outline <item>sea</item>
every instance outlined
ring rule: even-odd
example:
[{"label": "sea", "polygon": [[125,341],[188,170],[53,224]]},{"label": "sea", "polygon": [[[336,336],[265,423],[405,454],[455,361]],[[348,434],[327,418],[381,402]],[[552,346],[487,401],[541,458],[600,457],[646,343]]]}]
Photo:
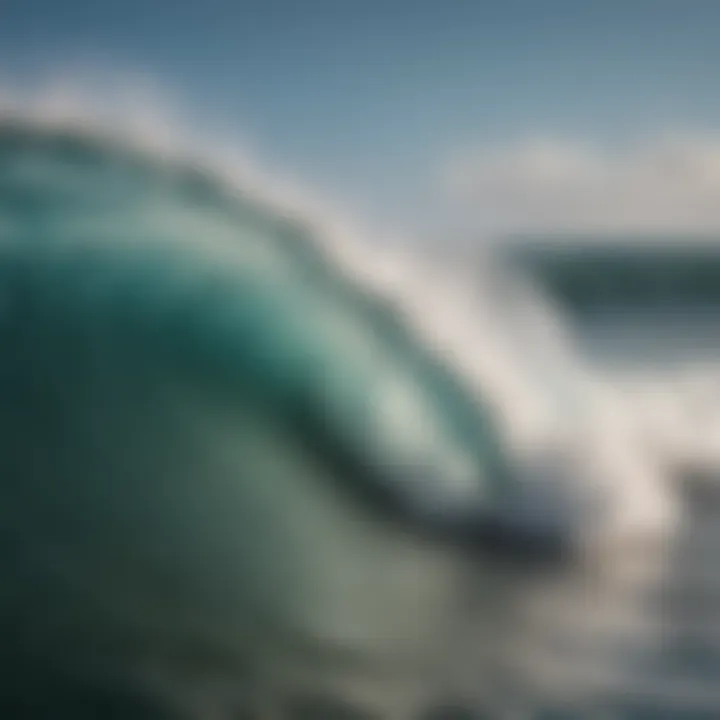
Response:
[{"label": "sea", "polygon": [[458,720],[476,718],[720,718],[720,580],[714,566],[720,541],[720,342],[720,258],[712,239],[544,237],[485,241],[457,250],[408,244],[390,247],[348,236],[260,191],[194,149],[154,145],[104,127],[14,113],[0,118],[0,604],[1,648],[0,717],[36,720],[98,718]]}]

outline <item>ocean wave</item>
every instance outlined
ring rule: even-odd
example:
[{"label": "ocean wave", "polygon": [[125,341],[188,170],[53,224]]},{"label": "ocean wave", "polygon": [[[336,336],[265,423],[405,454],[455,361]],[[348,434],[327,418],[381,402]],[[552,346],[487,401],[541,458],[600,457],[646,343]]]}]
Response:
[{"label": "ocean wave", "polygon": [[375,250],[329,232],[183,154],[154,150],[79,123],[39,121],[14,115],[0,125],[0,388],[3,553],[10,569],[0,605],[5,617],[34,612],[43,592],[54,601],[40,615],[54,633],[68,627],[118,632],[190,633],[222,643],[262,622],[345,643],[389,644],[433,626],[424,610],[452,587],[448,562],[436,563],[427,547],[405,535],[411,529],[498,545],[514,538],[528,550],[546,531],[590,540],[669,527],[674,511],[656,460],[636,444],[618,397],[580,362],[557,307],[526,279],[514,276],[493,253],[472,263],[448,253],[444,263],[409,249]]}]

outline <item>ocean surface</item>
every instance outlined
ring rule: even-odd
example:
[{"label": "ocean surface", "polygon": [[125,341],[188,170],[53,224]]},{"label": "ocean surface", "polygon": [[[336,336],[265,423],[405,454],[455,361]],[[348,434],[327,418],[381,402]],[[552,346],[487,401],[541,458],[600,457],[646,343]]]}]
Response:
[{"label": "ocean surface", "polygon": [[720,541],[720,489],[713,481],[720,445],[720,383],[715,300],[710,291],[688,303],[678,290],[637,275],[599,284],[588,307],[587,282],[552,282],[492,244],[468,254],[363,246],[254,193],[199,158],[147,147],[85,126],[13,118],[0,122],[0,550],[4,575],[0,590],[3,664],[0,715],[10,718],[312,718],[712,718],[720,716],[720,585],[713,564]]}]

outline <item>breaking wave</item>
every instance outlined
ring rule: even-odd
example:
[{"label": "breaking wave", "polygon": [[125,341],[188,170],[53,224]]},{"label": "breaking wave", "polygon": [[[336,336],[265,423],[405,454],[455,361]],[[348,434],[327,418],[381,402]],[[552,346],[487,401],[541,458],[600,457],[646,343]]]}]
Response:
[{"label": "breaking wave", "polygon": [[[42,617],[54,633],[81,626],[87,634],[106,633],[187,633],[233,645],[233,633],[253,633],[261,622],[322,634],[342,643],[386,643],[432,625],[412,601],[447,588],[447,563],[440,569],[397,528],[439,530],[450,538],[494,527],[511,536],[548,527],[582,545],[672,527],[675,510],[660,460],[641,443],[624,399],[583,363],[567,332],[562,312],[526,276],[514,273],[490,247],[474,257],[375,247],[341,238],[182,154],[144,148],[81,125],[6,119],[0,128],[0,424],[1,527],[8,570],[1,603],[4,617]],[[38,615],[42,596],[54,598]]]}]

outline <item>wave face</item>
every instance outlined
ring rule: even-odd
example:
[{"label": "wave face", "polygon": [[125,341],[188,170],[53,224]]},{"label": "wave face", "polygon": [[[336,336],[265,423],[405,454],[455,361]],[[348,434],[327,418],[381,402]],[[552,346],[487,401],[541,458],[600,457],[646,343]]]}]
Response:
[{"label": "wave face", "polygon": [[[379,291],[382,260],[373,264],[349,247],[336,247],[317,230],[192,163],[139,149],[90,130],[8,121],[0,125],[0,549],[5,574],[0,594],[0,618],[8,667],[41,662],[107,678],[138,671],[145,676],[189,657],[220,663],[234,679],[243,660],[286,672],[273,653],[321,648],[359,656],[433,658],[442,664],[450,623],[469,586],[481,585],[480,594],[504,584],[493,571],[468,573],[467,558],[451,541],[477,541],[491,549],[543,539],[543,528],[584,529],[594,539],[673,525],[674,504],[662,486],[657,454],[643,446],[622,391],[618,393],[584,361],[564,323],[563,312],[525,276],[516,276],[494,255],[477,264],[451,263],[442,286],[442,268],[426,257],[427,274],[402,286],[397,296]],[[509,603],[492,594],[502,611],[525,603],[525,580],[515,584]],[[168,692],[183,695],[177,677]],[[430,276],[445,289],[434,295]]]},{"label": "wave face", "polygon": [[500,503],[510,483],[510,465],[491,407],[449,368],[441,354],[420,342],[391,305],[350,278],[304,227],[196,167],[135,150],[91,133],[7,122],[0,130],[0,356],[0,450],[2,551],[8,571],[0,599],[0,617],[41,635],[80,634],[91,646],[102,638],[193,637],[197,642],[234,647],[260,627],[347,644],[387,644],[429,625],[417,599],[433,597],[449,586],[447,562],[434,572],[432,554],[396,528],[448,525]]},{"label": "wave face", "polygon": [[170,367],[201,373],[295,425],[297,430],[319,435],[314,442],[340,445],[389,478],[402,473],[405,482],[420,484],[420,477],[430,474],[440,493],[457,491],[463,501],[495,492],[492,484],[502,479],[502,462],[489,410],[468,397],[467,390],[434,355],[416,342],[389,306],[355,285],[330,263],[305,228],[228,190],[201,171],[175,166],[73,134],[32,132],[7,127],[0,138],[2,165],[3,270],[8,302],[18,326],[95,328],[87,344],[117,348],[131,343]]}]

